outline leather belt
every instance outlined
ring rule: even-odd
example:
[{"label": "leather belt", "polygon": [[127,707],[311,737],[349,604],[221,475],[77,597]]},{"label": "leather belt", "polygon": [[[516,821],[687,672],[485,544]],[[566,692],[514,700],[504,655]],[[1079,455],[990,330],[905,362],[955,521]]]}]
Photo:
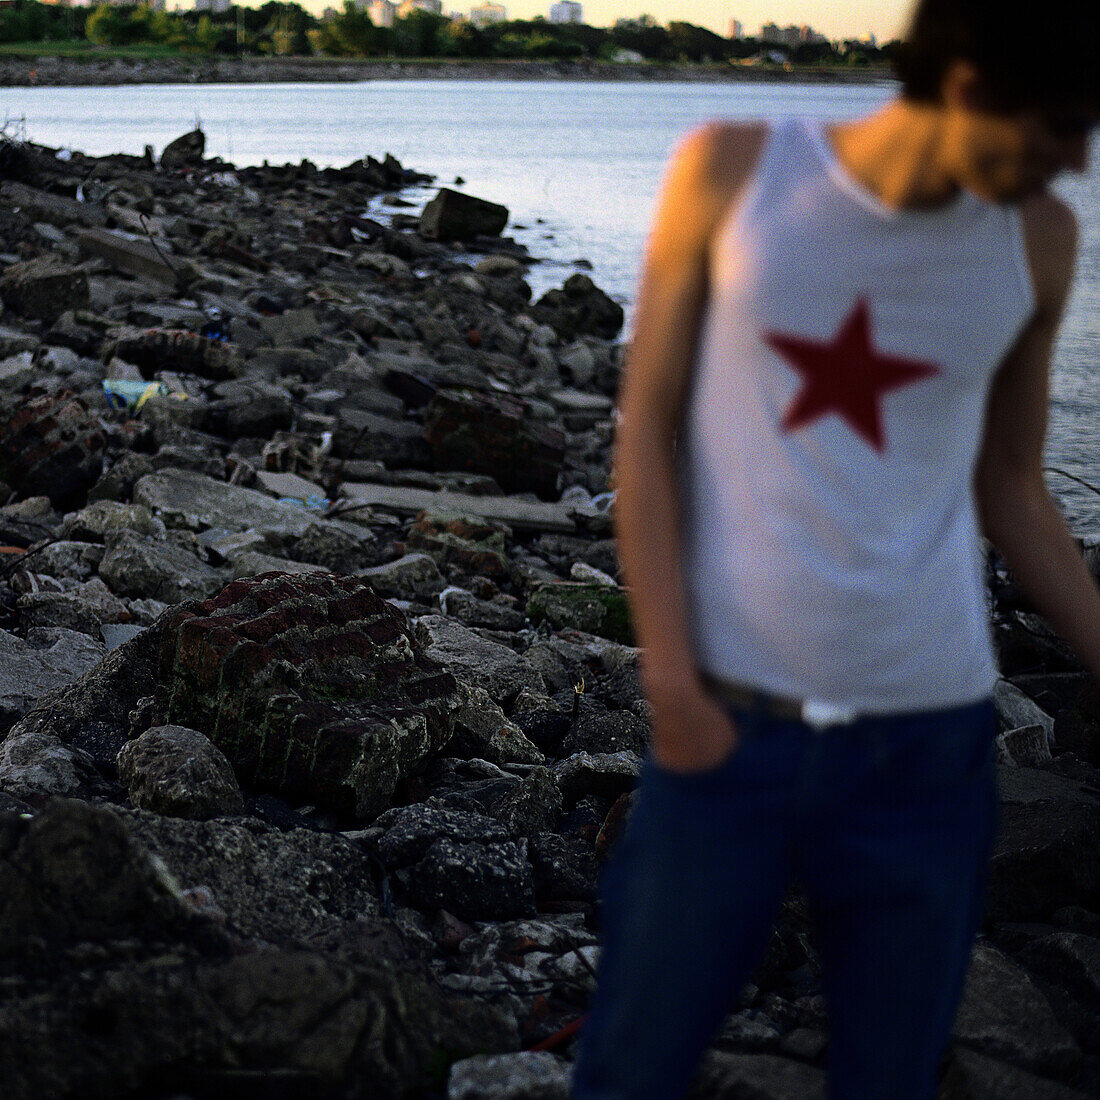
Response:
[{"label": "leather belt", "polygon": [[715,677],[707,673],[701,673],[702,680],[717,700],[740,709],[760,712],[779,719],[802,721],[819,732],[830,727],[852,724],[860,715],[850,707],[808,698],[803,699],[767,692],[747,685],[739,684]]}]

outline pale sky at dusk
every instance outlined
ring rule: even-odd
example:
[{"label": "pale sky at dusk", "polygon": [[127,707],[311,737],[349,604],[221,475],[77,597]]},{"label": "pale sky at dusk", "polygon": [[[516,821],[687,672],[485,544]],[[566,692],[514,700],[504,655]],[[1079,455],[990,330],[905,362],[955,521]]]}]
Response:
[{"label": "pale sky at dusk", "polygon": [[[582,0],[585,23],[595,26],[610,26],[617,18],[633,18],[644,12],[650,14],[661,24],[681,20],[707,27],[723,35],[727,33],[731,17],[742,21],[745,35],[755,35],[763,23],[774,22],[781,26],[808,24],[831,39],[862,37],[872,31],[881,43],[901,34],[911,0],[785,0]],[[509,19],[522,19],[548,14],[552,0],[495,0],[505,5]],[[477,0],[443,0],[444,13],[467,13]],[[319,14],[326,7],[342,8],[342,0],[299,0],[306,8]],[[248,6],[258,5],[261,0],[253,0]]]}]

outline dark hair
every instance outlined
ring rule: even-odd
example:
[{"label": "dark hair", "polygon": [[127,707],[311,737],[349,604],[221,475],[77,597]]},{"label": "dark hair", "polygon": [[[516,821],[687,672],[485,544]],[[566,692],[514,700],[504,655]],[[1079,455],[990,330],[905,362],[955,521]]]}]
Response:
[{"label": "dark hair", "polygon": [[1041,6],[1019,0],[916,0],[909,28],[893,59],[904,97],[917,102],[938,102],[944,75],[952,61],[965,60],[973,63],[981,76],[992,108],[1015,109],[1031,106],[1072,105],[1100,105],[1100,66],[1095,62],[1100,32],[1100,4],[1095,0],[1043,0]]}]

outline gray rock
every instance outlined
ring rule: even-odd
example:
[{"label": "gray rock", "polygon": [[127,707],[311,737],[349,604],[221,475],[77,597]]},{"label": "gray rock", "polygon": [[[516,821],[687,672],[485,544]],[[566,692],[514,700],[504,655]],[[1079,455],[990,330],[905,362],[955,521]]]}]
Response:
[{"label": "gray rock", "polygon": [[993,699],[997,714],[1003,728],[1010,730],[1037,724],[1043,727],[1049,743],[1053,736],[1054,719],[1018,687],[1006,680],[1001,679],[994,686]]},{"label": "gray rock", "polygon": [[33,554],[33,571],[59,578],[69,578],[80,581],[88,580],[95,575],[104,552],[103,546],[87,542],[66,540],[46,545]]},{"label": "gray rock", "polygon": [[1100,866],[1095,855],[1100,843],[1100,800],[1088,784],[1037,769],[1025,767],[999,767],[998,779],[1001,801],[1000,828],[992,860],[986,918],[994,923],[1002,921],[1046,921],[1060,908],[1074,904],[1100,910]]},{"label": "gray rock", "polygon": [[28,352],[32,352],[40,345],[40,338],[36,336],[5,326],[0,325],[0,356],[6,358]]},{"label": "gray rock", "polygon": [[983,1053],[1034,1070],[1067,1070],[1080,1060],[1080,1051],[1072,1037],[1057,1020],[1048,1003],[1024,970],[988,944],[978,944],[973,951],[962,999],[956,1018],[953,1033],[956,1040]]},{"label": "gray rock", "polygon": [[88,491],[88,498],[90,502],[98,500],[115,500],[120,501],[129,499],[137,482],[143,477],[154,472],[154,467],[151,459],[144,455],[131,451],[124,454],[110,467]]},{"label": "gray rock", "polygon": [[118,648],[138,635],[145,629],[145,625],[129,624],[103,624],[100,628],[100,634],[109,652]]},{"label": "gray rock", "polygon": [[551,831],[556,827],[562,812],[563,805],[561,793],[551,771],[545,767],[533,767],[517,787],[506,793],[491,806],[490,813],[515,835],[524,836]]},{"label": "gray rock", "polygon": [[424,805],[411,805],[388,810],[376,819],[375,825],[386,830],[378,843],[378,856],[387,867],[394,868],[408,866],[422,858],[437,839],[446,838],[469,844],[493,845],[510,839],[508,832],[501,823],[485,815]]},{"label": "gray rock", "polygon": [[1036,767],[1049,762],[1051,758],[1050,745],[1046,731],[1042,725],[1034,724],[1005,731],[997,736],[996,741],[997,755],[999,762],[1012,766],[1022,766]]},{"label": "gray rock", "polygon": [[1100,941],[1092,936],[1069,931],[1053,933],[1030,944],[1019,954],[1019,960],[1033,973],[1067,991],[1089,1009],[1095,1018],[1100,1012]]},{"label": "gray rock", "polygon": [[113,595],[98,576],[86,583],[64,592],[39,591],[25,594],[16,601],[24,625],[27,629],[58,627],[96,637],[102,624],[125,622],[131,618],[130,610],[124,602]]},{"label": "gray rock", "polygon": [[511,1054],[477,1056],[454,1063],[451,1067],[447,1085],[447,1100],[568,1100],[571,1078],[570,1062],[549,1052],[524,1051]]},{"label": "gray rock", "polygon": [[560,762],[554,769],[554,774],[567,808],[586,796],[593,795],[612,801],[635,787],[641,768],[641,758],[631,751],[623,751],[612,754],[601,754],[577,753]]},{"label": "gray rock", "polygon": [[274,571],[298,574],[303,574],[327,571],[325,567],[309,563],[293,561],[254,551],[244,551],[231,557],[233,578],[247,578]]},{"label": "gray rock", "polygon": [[[180,257],[175,257],[169,262],[165,257],[165,244],[155,247],[149,240],[126,233],[99,228],[90,228],[80,232],[77,242],[82,253],[105,261],[116,271],[134,276],[175,289],[181,282],[194,277],[196,271],[189,262]],[[80,303],[66,302],[65,309],[76,308]],[[87,292],[85,298],[83,305],[87,303]]]},{"label": "gray rock", "polygon": [[598,753],[616,753],[626,750],[641,756],[647,751],[649,743],[649,732],[646,723],[629,711],[589,712],[582,715],[574,728],[562,741],[560,752],[561,756],[569,756],[577,752]]},{"label": "gray rock", "polygon": [[443,612],[468,626],[488,628],[497,630],[514,631],[522,629],[526,620],[522,611],[504,604],[478,598],[463,589],[451,587],[440,594],[440,601]]},{"label": "gray rock", "polygon": [[162,151],[159,162],[162,170],[173,171],[201,165],[205,149],[205,135],[201,129],[197,128],[170,141]]},{"label": "gray rock", "polygon": [[380,913],[367,854],[339,835],[300,828],[280,831],[253,818],[198,820],[169,817],[141,810],[119,810],[119,814],[134,837],[162,862],[183,889],[206,887],[237,933],[277,943],[303,942],[335,922],[375,917]]},{"label": "gray rock", "polygon": [[457,515],[476,516],[504,523],[517,530],[532,530],[571,533],[577,529],[568,509],[558,504],[538,503],[512,497],[480,496],[446,490],[437,491],[415,488],[366,483],[344,482],[340,488],[341,494],[359,503],[374,506],[405,515],[426,512],[432,515]]},{"label": "gray rock", "polygon": [[0,361],[0,385],[16,392],[35,379],[35,369],[32,362],[33,354],[29,351],[25,351]]},{"label": "gray rock", "polygon": [[264,493],[217,481],[196,472],[177,469],[164,469],[141,478],[134,487],[134,501],[147,507],[170,527],[198,530],[210,527],[239,530],[268,528],[295,534],[302,534],[317,519],[305,509],[276,501]]},{"label": "gray rock", "polygon": [[366,536],[362,529],[349,530],[347,525],[320,521],[312,524],[303,534],[292,540],[290,549],[295,560],[320,565],[335,572],[350,573],[367,567],[377,559],[374,542]]},{"label": "gray rock", "polygon": [[544,755],[526,736],[518,726],[508,720],[503,711],[484,689],[466,687],[459,704],[452,713],[452,740],[449,750],[452,754],[469,757],[478,757],[499,765],[508,763],[541,764],[545,759]]},{"label": "gray rock", "polygon": [[13,264],[0,277],[0,295],[7,306],[22,316],[32,319],[51,321],[68,309],[81,309],[87,306],[89,297],[87,275],[82,269],[64,264],[49,256]]},{"label": "gray rock", "polygon": [[[596,371],[596,360],[590,348],[582,342],[578,341],[563,349],[559,356],[559,360],[562,371],[575,387],[585,387],[592,381]],[[603,408],[605,416],[608,410]]]},{"label": "gray rock", "polygon": [[538,904],[543,907],[559,902],[592,902],[596,900],[599,866],[593,851],[581,838],[574,836],[562,836],[553,832],[532,834],[528,839],[528,855],[533,868],[535,894]]},{"label": "gray rock", "polygon": [[428,469],[431,463],[431,453],[420,425],[405,419],[398,419],[355,407],[347,407],[339,409],[339,423],[335,434],[333,452],[344,459],[380,460],[390,468],[405,468]]},{"label": "gray rock", "polygon": [[827,1093],[827,1078],[824,1070],[771,1054],[733,1054],[713,1051],[705,1058],[697,1079],[688,1096],[693,1100],[807,1100],[825,1100]]},{"label": "gray rock", "polygon": [[499,236],[507,224],[508,216],[507,207],[447,188],[440,188],[435,197],[426,204],[420,216],[418,230],[424,238],[438,240],[470,240],[477,236]]},{"label": "gray rock", "polygon": [[416,633],[428,656],[449,668],[459,678],[473,686],[483,688],[492,699],[499,701],[511,699],[521,690],[544,691],[542,675],[513,650],[484,638],[470,629],[444,617],[432,615],[415,620]]},{"label": "gray rock", "polygon": [[256,373],[274,378],[296,376],[300,377],[310,382],[318,382],[332,365],[326,356],[307,349],[290,346],[256,348],[251,355],[249,361],[250,366]]},{"label": "gray rock", "polygon": [[261,318],[258,325],[272,345],[299,346],[305,342],[314,340],[321,335],[315,311],[311,308],[286,310],[284,313]]},{"label": "gray rock", "polygon": [[103,647],[81,634],[66,631],[66,637],[46,647],[38,648],[0,629],[0,730],[7,730],[49,692],[77,680],[100,660],[105,652]]},{"label": "gray rock", "polygon": [[950,1063],[936,1100],[1084,1100],[1093,1095],[1042,1077],[989,1056],[956,1045],[951,1052]]},{"label": "gray rock", "polygon": [[358,570],[357,575],[368,582],[380,594],[387,597],[428,603],[443,590],[445,582],[435,561],[430,555],[422,553],[410,553],[388,563]]},{"label": "gray rock", "polygon": [[53,733],[40,729],[20,732],[15,728],[0,745],[0,790],[17,798],[35,801],[56,796],[86,796],[98,786],[98,776],[93,762],[87,754],[63,742]]},{"label": "gray rock", "polygon": [[117,758],[119,777],[126,786],[132,805],[167,816],[200,820],[237,812],[243,807],[243,799],[231,766],[221,751],[204,734],[179,726],[158,726],[146,731],[123,747]]},{"label": "gray rock", "polygon": [[[67,675],[63,680],[67,685],[48,692],[9,732],[8,740],[32,734],[42,734],[55,741],[74,744],[88,753],[102,772],[109,773],[113,770],[118,752],[130,735],[130,715],[140,699],[155,694],[158,677],[158,651],[165,633],[174,627],[172,615],[163,618],[141,635],[108,654],[78,679]],[[103,647],[84,636],[75,634],[70,636],[88,648],[91,656],[103,653]]]},{"label": "gray rock", "polygon": [[63,538],[93,543],[104,543],[109,535],[117,531],[128,530],[156,539],[164,539],[166,532],[164,523],[154,517],[147,507],[140,505],[129,505],[105,499],[94,502],[77,512],[67,515],[61,526],[59,533]]},{"label": "gray rock", "polygon": [[444,909],[465,920],[496,920],[534,914],[532,869],[527,857],[526,840],[502,841],[489,847],[442,838],[435,841],[419,861],[404,871],[402,877],[414,905],[425,910]]},{"label": "gray rock", "polygon": [[158,599],[170,605],[211,595],[225,583],[223,575],[197,558],[193,553],[171,542],[152,539],[127,529],[107,536],[106,552],[100,566],[100,574],[116,593],[126,596]]}]

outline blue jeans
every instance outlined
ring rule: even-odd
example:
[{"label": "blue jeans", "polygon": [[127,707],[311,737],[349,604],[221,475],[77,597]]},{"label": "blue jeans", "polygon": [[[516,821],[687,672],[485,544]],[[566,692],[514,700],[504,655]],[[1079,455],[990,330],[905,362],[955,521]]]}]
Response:
[{"label": "blue jeans", "polygon": [[604,946],[592,1012],[581,1032],[573,1100],[673,1100],[686,1092],[707,1046],[765,951],[780,904],[792,877],[803,887],[814,922],[831,1025],[828,1059],[834,1100],[931,1100],[980,917],[997,815],[992,754],[993,706],[984,702],[947,710],[858,721],[818,733],[804,723],[751,712],[732,712],[741,740],[733,755],[716,769],[689,776],[670,773],[647,760],[627,831],[606,867],[602,886]]}]

